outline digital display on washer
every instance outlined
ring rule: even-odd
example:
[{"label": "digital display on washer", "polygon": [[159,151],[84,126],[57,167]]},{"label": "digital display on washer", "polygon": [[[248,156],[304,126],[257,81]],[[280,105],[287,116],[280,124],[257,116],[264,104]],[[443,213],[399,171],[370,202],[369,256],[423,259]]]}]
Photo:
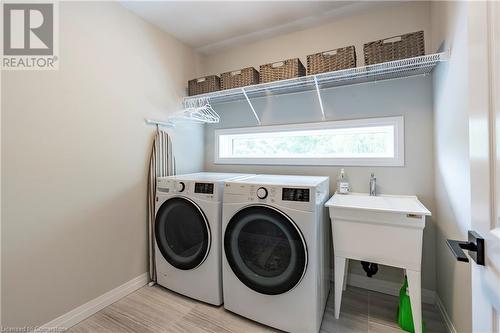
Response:
[{"label": "digital display on washer", "polygon": [[282,200],[287,201],[296,201],[309,202],[310,198],[310,193],[309,189],[293,188],[283,188],[282,191]]},{"label": "digital display on washer", "polygon": [[212,183],[195,183],[195,193],[209,194],[213,194],[214,192],[214,184]]}]

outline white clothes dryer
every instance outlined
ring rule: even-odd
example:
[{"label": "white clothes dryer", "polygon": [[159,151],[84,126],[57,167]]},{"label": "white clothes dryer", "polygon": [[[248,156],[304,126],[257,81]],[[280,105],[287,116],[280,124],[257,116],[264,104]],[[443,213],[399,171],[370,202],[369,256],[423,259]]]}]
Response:
[{"label": "white clothes dryer", "polygon": [[329,196],[329,177],[258,175],[247,179],[227,181],[224,188],[222,229],[224,235],[223,258],[223,276],[224,308],[259,322],[289,332],[319,332],[330,286],[330,235],[328,219],[324,204]]}]

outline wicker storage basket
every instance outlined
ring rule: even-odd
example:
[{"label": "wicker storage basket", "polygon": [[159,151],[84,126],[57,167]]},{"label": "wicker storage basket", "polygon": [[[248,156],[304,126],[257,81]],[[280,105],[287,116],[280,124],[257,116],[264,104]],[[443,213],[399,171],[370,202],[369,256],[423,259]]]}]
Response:
[{"label": "wicker storage basket", "polygon": [[307,56],[307,71],[308,75],[311,75],[326,72],[352,68],[356,67],[356,55],[354,46],[347,46],[349,47],[340,48],[310,55]]},{"label": "wicker storage basket", "polygon": [[220,90],[220,78],[215,75],[212,75],[204,77],[193,79],[188,81],[188,92],[189,96],[200,94],[207,93]]},{"label": "wicker storage basket", "polygon": [[228,72],[220,74],[221,80],[221,90],[235,88],[251,85],[259,83],[259,73],[256,69],[252,67],[248,67],[237,71]]},{"label": "wicker storage basket", "polygon": [[306,69],[298,58],[293,58],[295,59],[290,59],[273,63],[262,65],[260,67],[260,83],[272,82],[273,81],[288,79],[304,76],[306,73]]},{"label": "wicker storage basket", "polygon": [[425,55],[424,35],[424,31],[420,31],[402,35],[376,41],[364,44],[364,53],[365,65],[369,65],[379,63]]}]

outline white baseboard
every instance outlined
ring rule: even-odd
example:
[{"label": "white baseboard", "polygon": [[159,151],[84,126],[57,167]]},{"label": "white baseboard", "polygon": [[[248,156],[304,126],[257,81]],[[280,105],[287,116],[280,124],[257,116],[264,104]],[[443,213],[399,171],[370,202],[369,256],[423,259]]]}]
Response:
[{"label": "white baseboard", "polygon": [[457,333],[457,331],[454,326],[447,312],[445,307],[438,295],[436,295],[435,299],[435,303],[437,307],[440,312],[445,324],[447,329],[449,333]]},{"label": "white baseboard", "polygon": [[[149,283],[149,275],[147,272],[135,278],[76,308],[45,324],[33,332],[42,332],[48,328],[69,328],[89,317],[107,306],[108,306]],[[352,286],[396,296],[398,296],[401,285],[397,283],[388,281],[370,278],[356,274],[348,274],[348,279],[347,284]],[[457,333],[449,316],[443,304],[438,295],[433,291],[422,288],[422,302],[436,305],[442,316],[449,333]]]},{"label": "white baseboard", "polygon": [[46,332],[48,328],[69,328],[89,317],[109,305],[115,302],[142,287],[149,282],[149,273],[144,273],[129,281],[86,303],[72,310],[49,322],[40,327],[33,332]]},{"label": "white baseboard", "polygon": [[[370,290],[378,292],[395,296],[399,296],[399,292],[401,288],[402,284],[389,281],[372,278],[367,277],[362,275],[349,273],[348,276],[347,284],[352,286]],[[434,291],[422,288],[421,292],[422,302],[431,304],[435,304],[436,295]]]}]

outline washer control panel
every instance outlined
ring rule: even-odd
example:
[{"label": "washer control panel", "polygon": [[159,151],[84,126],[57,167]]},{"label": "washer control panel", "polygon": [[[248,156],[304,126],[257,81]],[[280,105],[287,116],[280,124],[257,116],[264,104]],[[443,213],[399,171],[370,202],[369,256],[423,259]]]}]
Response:
[{"label": "washer control panel", "polygon": [[183,182],[179,182],[175,184],[175,189],[176,187],[177,192],[183,192],[185,189],[185,183]]},{"label": "washer control panel", "polygon": [[257,189],[257,193],[256,193],[258,198],[260,199],[264,199],[267,198],[268,194],[268,192],[266,188],[262,187],[261,187]]},{"label": "washer control panel", "polygon": [[209,194],[213,194],[214,192],[214,184],[212,183],[206,183],[196,182],[195,184],[195,188],[194,192],[196,193]]},{"label": "washer control panel", "polygon": [[212,182],[195,181],[174,179],[166,177],[160,177],[157,181],[157,192],[160,193],[172,195],[178,194],[180,195],[193,197],[202,198],[207,200],[216,201],[220,200],[219,193],[222,194],[221,190],[221,186],[216,183]]}]

